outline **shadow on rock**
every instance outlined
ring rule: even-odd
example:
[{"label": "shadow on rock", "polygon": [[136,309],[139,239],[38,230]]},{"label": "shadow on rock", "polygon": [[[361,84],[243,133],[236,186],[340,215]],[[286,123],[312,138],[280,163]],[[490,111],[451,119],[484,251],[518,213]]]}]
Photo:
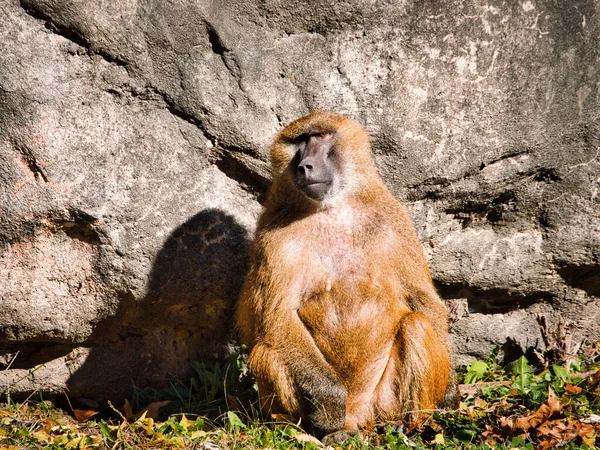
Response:
[{"label": "shadow on rock", "polygon": [[130,395],[133,387],[160,387],[165,385],[166,380],[176,378],[183,379],[189,375],[190,361],[222,359],[229,354],[233,328],[232,317],[233,309],[246,272],[249,241],[247,231],[231,216],[217,209],[208,209],[202,211],[180,226],[171,234],[157,255],[151,271],[146,296],[137,302],[130,293],[123,293],[117,314],[99,324],[90,339],[90,353],[84,364],[71,376],[68,385],[72,397],[91,397],[90,383],[94,383],[93,398],[121,400]]}]

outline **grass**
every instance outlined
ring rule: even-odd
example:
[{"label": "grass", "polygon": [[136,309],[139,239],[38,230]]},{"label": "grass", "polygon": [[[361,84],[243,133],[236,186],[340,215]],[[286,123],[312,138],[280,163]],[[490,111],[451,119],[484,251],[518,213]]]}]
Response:
[{"label": "grass", "polygon": [[[317,449],[323,447],[319,441],[305,433],[299,424],[289,423],[279,417],[267,417],[259,410],[256,388],[246,369],[243,356],[237,354],[225,363],[194,363],[195,377],[186,382],[174,380],[165,391],[139,390],[131,401],[118,408],[109,404],[109,415],[96,415],[96,411],[70,410],[69,415],[42,398],[21,402],[8,401],[0,406],[0,449],[207,449],[230,448]],[[566,367],[561,362],[539,369],[530,366],[524,357],[505,367],[498,365],[495,352],[486,361],[476,361],[459,374],[465,392],[459,410],[450,412],[436,411],[426,416],[423,421],[410,427],[394,426],[376,427],[338,445],[345,449],[527,449],[568,448],[591,449],[600,448],[600,365],[585,368],[583,359]]]}]

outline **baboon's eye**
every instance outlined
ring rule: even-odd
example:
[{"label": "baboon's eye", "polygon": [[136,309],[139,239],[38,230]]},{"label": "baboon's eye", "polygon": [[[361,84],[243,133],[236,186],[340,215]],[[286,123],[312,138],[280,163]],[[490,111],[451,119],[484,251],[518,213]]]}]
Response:
[{"label": "baboon's eye", "polygon": [[310,136],[309,134],[302,134],[292,139],[292,143],[301,143],[306,142],[309,140]]}]

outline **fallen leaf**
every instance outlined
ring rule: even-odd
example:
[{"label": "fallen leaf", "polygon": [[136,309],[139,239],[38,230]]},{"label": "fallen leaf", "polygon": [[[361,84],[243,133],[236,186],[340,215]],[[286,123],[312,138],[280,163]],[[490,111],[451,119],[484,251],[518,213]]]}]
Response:
[{"label": "fallen leaf", "polygon": [[565,386],[565,390],[574,394],[580,394],[583,390],[583,389],[577,386],[572,385],[571,383],[567,383]]},{"label": "fallen leaf", "polygon": [[280,414],[271,414],[272,419],[276,421],[277,422],[291,423],[295,423],[290,415]]},{"label": "fallen leaf", "polygon": [[228,405],[229,409],[235,410],[239,410],[241,407],[237,398],[234,396],[228,393],[227,395]]},{"label": "fallen leaf", "polygon": [[589,446],[590,447],[594,446],[596,441],[596,432],[592,431],[586,434],[580,434],[581,437],[584,444]]},{"label": "fallen leaf", "polygon": [[552,414],[556,412],[560,412],[562,408],[560,403],[558,397],[550,385],[549,384],[548,391],[548,399],[547,403],[550,408],[550,413]]},{"label": "fallen leaf", "polygon": [[124,405],[125,418],[129,420],[133,419],[135,420],[149,418],[156,420],[158,416],[159,409],[169,403],[170,403],[170,400],[166,400],[161,402],[154,402],[152,403],[142,410],[134,414],[132,408],[127,398]]},{"label": "fallen leaf", "polygon": [[86,421],[91,417],[97,414],[98,414],[98,412],[93,410],[80,410],[75,409],[71,410],[73,411],[75,417],[78,422],[82,423]]},{"label": "fallen leaf", "polygon": [[103,440],[103,439],[102,435],[98,434],[100,435],[94,435],[88,436],[89,442],[91,445],[98,446]]},{"label": "fallen leaf", "polygon": [[462,396],[466,396],[471,395],[476,396],[481,394],[482,388],[496,388],[502,386],[509,387],[511,382],[507,381],[495,381],[493,382],[484,382],[469,384],[459,384],[459,391]]},{"label": "fallen leaf", "polygon": [[301,433],[294,436],[294,439],[299,442],[304,443],[311,443],[318,446],[322,447],[323,443],[315,437],[305,433]]},{"label": "fallen leaf", "polygon": [[504,427],[508,427],[512,430],[521,430],[526,431],[531,428],[535,428],[550,418],[555,414],[561,411],[562,408],[556,394],[553,389],[549,385],[548,392],[548,399],[546,403],[542,404],[538,410],[528,416],[515,418],[516,419],[508,418],[503,418],[500,424]]},{"label": "fallen leaf", "polygon": [[600,369],[588,378],[588,383],[587,381],[588,386],[590,389],[594,387],[599,384],[600,384]]},{"label": "fallen leaf", "polygon": [[124,407],[125,417],[129,420],[134,418],[135,417],[131,406],[127,398],[125,401]]},{"label": "fallen leaf", "polygon": [[221,447],[218,445],[208,441],[201,442],[203,443],[198,444],[196,448],[200,450],[200,449],[205,450],[220,450]]},{"label": "fallen leaf", "polygon": [[538,445],[536,447],[537,450],[546,450],[548,449],[556,446],[556,442],[555,442],[552,440],[542,440],[544,441],[540,441]]},{"label": "fallen leaf", "polygon": [[580,421],[587,424],[600,424],[600,415],[594,414],[593,414],[580,418]]},{"label": "fallen leaf", "polygon": [[536,429],[536,434],[540,443],[544,443],[543,448],[549,448],[547,444],[551,443],[551,446],[568,443],[573,441],[580,436],[586,445],[593,445],[595,442],[595,430],[593,426],[589,424],[585,424],[575,420],[565,419],[558,419],[551,421],[547,421]]},{"label": "fallen leaf", "polygon": [[206,431],[200,430],[196,430],[198,431],[193,431],[190,435],[191,438],[194,439],[200,438],[206,436],[208,433]]},{"label": "fallen leaf", "polygon": [[166,400],[161,402],[154,402],[149,405],[144,409],[136,414],[135,417],[136,419],[140,418],[144,413],[146,418],[151,418],[155,420],[157,419],[160,408],[170,403],[170,400]]},{"label": "fallen leaf", "polygon": [[52,437],[44,430],[39,430],[33,433],[32,432],[32,436],[39,441],[43,442],[48,443],[52,441]]},{"label": "fallen leaf", "polygon": [[80,437],[72,440],[68,442],[65,446],[65,448],[69,449],[70,448],[83,448],[84,444],[85,444],[86,438],[84,437]]},{"label": "fallen leaf", "polygon": [[578,428],[577,433],[582,439],[584,444],[591,446],[595,445],[596,438],[595,427],[589,424],[581,424]]},{"label": "fallen leaf", "polygon": [[154,419],[150,418],[141,417],[141,418],[137,420],[137,422],[146,432],[149,436],[153,436],[155,434],[154,425]]},{"label": "fallen leaf", "polygon": [[439,433],[435,435],[435,437],[431,443],[433,445],[437,444],[444,445],[445,445],[445,441],[443,433]]},{"label": "fallen leaf", "polygon": [[179,423],[180,427],[181,426],[187,431],[189,427],[193,425],[196,422],[188,420],[184,414],[183,413]]}]

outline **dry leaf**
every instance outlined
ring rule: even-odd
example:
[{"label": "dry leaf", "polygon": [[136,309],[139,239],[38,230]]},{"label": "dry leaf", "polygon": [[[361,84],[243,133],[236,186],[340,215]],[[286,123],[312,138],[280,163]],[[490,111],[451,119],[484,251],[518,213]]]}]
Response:
[{"label": "dry leaf", "polygon": [[474,398],[473,406],[477,408],[484,409],[485,409],[488,407],[488,403],[484,400],[480,398],[476,398],[475,400]]},{"label": "dry leaf", "polygon": [[590,389],[594,387],[599,384],[600,384],[600,368],[599,370],[589,377],[588,386]]},{"label": "dry leaf", "polygon": [[69,441],[65,446],[64,448],[68,449],[73,448],[84,448],[84,446],[86,439],[85,437],[80,437]]},{"label": "dry leaf", "polygon": [[136,420],[144,416],[147,418],[151,418],[155,420],[157,419],[160,408],[170,403],[169,399],[161,402],[154,402],[149,405],[144,409],[136,414],[134,416]]},{"label": "dry leaf", "polygon": [[558,397],[550,385],[548,388],[548,399],[547,403],[550,408],[551,412],[551,413],[560,412],[562,408],[562,407],[558,399]]},{"label": "dry leaf", "polygon": [[228,406],[230,410],[239,410],[242,408],[241,407],[237,398],[234,396],[230,394],[227,394]]},{"label": "dry leaf", "polygon": [[129,420],[134,418],[135,417],[131,406],[128,400],[126,398],[124,406],[125,417]]},{"label": "dry leaf", "polygon": [[506,387],[510,386],[510,381],[495,381],[493,382],[484,382],[469,384],[459,384],[459,391],[462,396],[474,395],[473,396],[481,395],[481,391],[483,387],[487,387],[494,388],[501,386],[506,386]]},{"label": "dry leaf", "polygon": [[39,441],[47,443],[52,442],[52,437],[44,430],[39,430],[33,433],[32,432],[32,436],[36,438]]},{"label": "dry leaf", "polygon": [[91,417],[97,414],[98,414],[98,412],[93,410],[80,410],[75,409],[71,410],[73,411],[75,417],[78,422],[82,423],[86,421]]},{"label": "dry leaf", "polygon": [[[595,440],[594,426],[569,419],[557,419],[559,420],[547,421],[536,429],[536,434],[539,440],[545,444],[552,443],[552,445],[562,444],[574,441],[579,435],[585,443],[591,442],[593,444]],[[543,448],[548,448],[546,444]]]},{"label": "dry leaf", "polygon": [[154,425],[154,420],[150,418],[143,418],[145,419],[140,418],[139,420],[138,418],[138,423],[146,432],[149,436],[153,436],[155,434]]},{"label": "dry leaf", "polygon": [[441,445],[445,445],[445,441],[443,433],[439,433],[435,435],[435,437],[431,443],[432,445],[437,444]]},{"label": "dry leaf", "polygon": [[126,398],[124,406],[125,416],[128,420],[132,419],[136,420],[150,418],[156,420],[158,416],[159,409],[169,403],[170,403],[170,400],[166,400],[161,402],[154,402],[152,403],[142,410],[134,414],[131,406],[128,400]]},{"label": "dry leaf", "polygon": [[[579,435],[582,439],[583,443],[591,447],[594,446],[596,439],[596,435],[594,427],[590,425],[584,424],[580,429],[578,433]],[[588,426],[585,429],[584,426]]]},{"label": "dry leaf", "polygon": [[295,423],[293,420],[292,416],[283,414],[271,414],[271,417],[277,422],[291,423]]},{"label": "dry leaf", "polygon": [[323,443],[315,437],[305,433],[301,433],[294,436],[294,439],[299,442],[304,443],[311,443],[322,447]]},{"label": "dry leaf", "polygon": [[574,394],[580,394],[583,390],[583,389],[577,386],[572,385],[571,383],[567,383],[565,386],[565,390]]},{"label": "dry leaf", "polygon": [[580,421],[587,424],[600,424],[600,415],[593,414],[580,418]]},{"label": "dry leaf", "polygon": [[557,443],[551,440],[547,440],[543,441],[540,441],[538,445],[536,447],[537,450],[546,450],[550,448],[555,447]]},{"label": "dry leaf", "polygon": [[514,419],[508,418],[503,418],[501,424],[503,427],[507,427],[514,430],[514,429],[526,431],[531,428],[535,428],[546,421],[556,413],[560,412],[562,408],[556,394],[549,385],[548,399],[546,403],[540,406],[538,410],[527,416]]}]

